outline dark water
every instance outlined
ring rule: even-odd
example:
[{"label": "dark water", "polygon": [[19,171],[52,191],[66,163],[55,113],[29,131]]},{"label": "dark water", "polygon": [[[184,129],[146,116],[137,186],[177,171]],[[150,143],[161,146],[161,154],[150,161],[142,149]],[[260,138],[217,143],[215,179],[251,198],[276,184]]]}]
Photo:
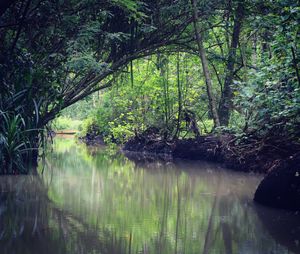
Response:
[{"label": "dark water", "polygon": [[260,175],[252,175],[225,170],[214,163],[180,161],[166,165],[158,162],[137,165],[120,155],[110,155],[109,151],[102,149],[88,149],[83,145],[75,144],[74,140],[56,139],[53,153],[47,156],[45,169],[42,178],[29,176],[7,177],[0,177],[0,253],[36,254],[49,253],[53,254],[100,253],[107,254],[122,253],[126,254],[135,253],[171,254],[214,253],[220,254],[239,253],[248,254],[265,253],[300,253],[300,216],[296,214],[264,208],[253,203],[252,198],[255,188],[263,177]]}]

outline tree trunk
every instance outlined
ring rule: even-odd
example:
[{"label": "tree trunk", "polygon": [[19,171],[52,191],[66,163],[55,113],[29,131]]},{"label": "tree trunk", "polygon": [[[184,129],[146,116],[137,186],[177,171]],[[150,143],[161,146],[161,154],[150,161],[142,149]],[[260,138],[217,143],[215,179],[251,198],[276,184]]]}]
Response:
[{"label": "tree trunk", "polygon": [[205,78],[206,83],[207,93],[209,101],[209,106],[214,122],[214,126],[216,127],[220,126],[219,116],[218,115],[215,96],[214,97],[212,86],[212,81],[208,66],[208,62],[205,49],[203,45],[203,41],[201,33],[197,23],[199,18],[198,17],[196,2],[196,0],[191,0],[193,11],[194,24],[195,34],[199,52],[199,56],[201,60],[202,64],[202,67]]},{"label": "tree trunk", "polygon": [[178,100],[178,113],[177,124],[176,131],[174,137],[177,138],[179,137],[180,133],[180,129],[182,113],[182,91],[180,77],[180,56],[178,51],[177,56],[177,62],[176,66],[177,78],[177,82]]},{"label": "tree trunk", "polygon": [[244,15],[244,6],[242,2],[239,2],[236,11],[236,17],[234,23],[232,38],[232,39],[227,62],[227,69],[221,101],[219,106],[219,110],[220,124],[224,126],[227,126],[229,122],[232,105],[233,92],[231,87],[234,75],[234,71],[236,55],[236,50],[238,45],[240,33],[242,22]]}]

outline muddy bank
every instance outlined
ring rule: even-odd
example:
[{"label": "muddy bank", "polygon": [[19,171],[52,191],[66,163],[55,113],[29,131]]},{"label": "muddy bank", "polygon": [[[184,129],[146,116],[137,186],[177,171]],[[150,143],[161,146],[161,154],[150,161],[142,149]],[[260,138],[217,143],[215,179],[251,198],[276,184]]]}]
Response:
[{"label": "muddy bank", "polygon": [[[169,157],[196,160],[205,160],[223,163],[226,167],[237,170],[249,172],[257,172],[266,173],[271,171],[276,168],[279,162],[287,160],[292,156],[300,151],[300,144],[291,141],[287,141],[284,137],[271,137],[259,138],[249,134],[248,136],[240,137],[230,134],[226,134],[202,136],[195,139],[174,140],[172,141],[165,140],[159,135],[159,131],[155,129],[151,129],[140,135],[138,135],[130,140],[124,145],[123,150],[137,153],[156,155],[162,157],[162,155]],[[133,156],[131,153],[131,160]]]}]

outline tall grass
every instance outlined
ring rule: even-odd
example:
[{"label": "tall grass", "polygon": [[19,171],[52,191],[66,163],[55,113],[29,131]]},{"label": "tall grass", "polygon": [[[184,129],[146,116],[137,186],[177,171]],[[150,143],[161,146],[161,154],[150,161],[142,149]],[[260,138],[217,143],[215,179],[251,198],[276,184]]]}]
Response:
[{"label": "tall grass", "polygon": [[39,144],[45,144],[44,139],[45,137],[44,130],[39,128],[39,117],[40,113],[38,104],[34,100],[30,101],[26,100],[26,90],[13,95],[7,96],[0,96],[0,174],[26,174],[35,171],[35,167],[37,163]]},{"label": "tall grass", "polygon": [[25,174],[29,173],[32,168],[35,164],[35,160],[37,159],[38,147],[37,141],[38,135],[38,129],[32,129],[28,126],[23,117],[19,114],[15,115],[7,112],[0,112],[0,117],[1,121],[0,130],[0,160],[1,165],[0,174]]}]

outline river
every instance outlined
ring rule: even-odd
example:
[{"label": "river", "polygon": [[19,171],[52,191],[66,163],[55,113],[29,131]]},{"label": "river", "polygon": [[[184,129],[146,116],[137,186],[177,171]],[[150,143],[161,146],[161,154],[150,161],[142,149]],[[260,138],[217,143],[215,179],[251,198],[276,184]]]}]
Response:
[{"label": "river", "polygon": [[75,254],[79,253],[124,254],[148,253],[155,254],[183,254],[206,253],[227,254],[232,253],[255,254],[271,254],[300,253],[300,216],[296,213],[272,209],[255,204],[252,200],[255,189],[263,177],[262,175],[237,172],[222,168],[219,164],[197,161],[177,161],[165,163],[160,161],[132,162],[120,153],[116,154],[105,148],[88,148],[84,145],[76,143],[74,139],[55,138],[53,149],[46,154],[44,166],[40,165],[41,176],[0,176],[0,254]]}]

